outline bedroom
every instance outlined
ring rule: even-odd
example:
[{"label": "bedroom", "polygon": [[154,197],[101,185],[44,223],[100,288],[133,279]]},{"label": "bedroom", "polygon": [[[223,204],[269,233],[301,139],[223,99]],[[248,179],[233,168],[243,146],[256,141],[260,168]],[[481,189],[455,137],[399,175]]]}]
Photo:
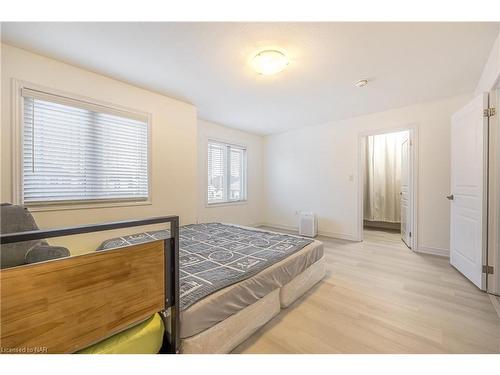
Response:
[{"label": "bedroom", "polygon": [[[257,23],[247,22],[2,22],[1,69],[2,122],[1,133],[2,272],[2,352],[12,352],[44,347],[48,353],[428,353],[500,353],[499,273],[487,272],[499,265],[498,240],[498,116],[483,116],[483,109],[495,108],[498,99],[500,28],[498,22],[378,22]],[[405,130],[410,143],[408,157],[408,217],[411,247],[384,235],[384,231],[363,229],[364,137]],[[475,215],[465,217],[459,213],[460,195],[478,198],[465,204]],[[49,301],[45,311],[29,304],[33,296]],[[40,322],[57,328],[43,331]],[[137,304],[123,304],[134,297]]]}]

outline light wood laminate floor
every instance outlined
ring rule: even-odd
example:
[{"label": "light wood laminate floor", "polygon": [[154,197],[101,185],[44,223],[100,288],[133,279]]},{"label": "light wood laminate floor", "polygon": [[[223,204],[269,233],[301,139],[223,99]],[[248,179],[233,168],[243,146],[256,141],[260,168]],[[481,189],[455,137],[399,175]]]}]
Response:
[{"label": "light wood laminate floor", "polygon": [[414,253],[403,245],[398,234],[373,230],[365,230],[365,242],[351,242],[321,237],[317,238],[324,242],[327,265],[327,273],[324,279],[291,306],[286,309],[233,351],[235,353],[500,353],[500,320],[488,295],[480,291],[449,264],[448,259],[435,256]]}]

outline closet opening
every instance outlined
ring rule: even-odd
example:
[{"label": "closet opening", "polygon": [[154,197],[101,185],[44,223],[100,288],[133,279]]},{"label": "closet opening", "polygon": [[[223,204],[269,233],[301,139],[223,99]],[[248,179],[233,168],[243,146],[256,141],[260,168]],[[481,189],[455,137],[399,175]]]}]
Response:
[{"label": "closet opening", "polygon": [[416,129],[408,128],[395,131],[389,131],[360,135],[360,173],[359,186],[360,190],[359,203],[359,237],[362,242],[367,234],[371,239],[375,239],[403,242],[409,249],[415,249],[416,245],[415,214],[415,188],[414,164],[416,159],[415,154],[415,138]]}]

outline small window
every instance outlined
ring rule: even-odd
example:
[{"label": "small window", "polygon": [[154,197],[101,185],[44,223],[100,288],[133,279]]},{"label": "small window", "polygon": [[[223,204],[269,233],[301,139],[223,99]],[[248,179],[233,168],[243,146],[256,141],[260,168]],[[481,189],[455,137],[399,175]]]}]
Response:
[{"label": "small window", "polygon": [[79,203],[128,200],[140,201],[149,199],[148,134],[149,128],[147,116],[142,116],[94,104],[24,88],[22,92],[23,101],[22,198],[24,204]]},{"label": "small window", "polygon": [[246,148],[216,141],[208,141],[208,204],[225,203],[242,201],[246,201]]}]

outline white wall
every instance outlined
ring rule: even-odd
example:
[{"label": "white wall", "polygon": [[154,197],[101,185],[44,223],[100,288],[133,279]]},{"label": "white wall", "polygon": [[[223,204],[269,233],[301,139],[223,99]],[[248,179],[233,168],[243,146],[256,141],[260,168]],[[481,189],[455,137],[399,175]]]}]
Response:
[{"label": "white wall", "polygon": [[489,92],[500,84],[500,32],[493,45],[491,50],[487,61],[484,67],[481,75],[475,90],[475,95],[478,95],[484,92]]},{"label": "white wall", "polygon": [[[12,162],[11,133],[13,125],[11,120],[12,94],[12,79],[19,79],[54,89],[150,113],[152,118],[152,204],[139,206],[39,212],[35,212],[35,218],[41,227],[55,227],[174,214],[180,216],[182,224],[195,222],[197,210],[197,149],[198,145],[196,108],[192,105],[161,95],[39,55],[4,44],[2,45],[1,68],[1,110],[1,202],[12,202]],[[93,235],[70,238],[57,242],[71,246],[72,253],[79,253],[95,249],[102,239],[118,234],[114,232],[103,232]],[[140,232],[144,228],[132,229]]]},{"label": "white wall", "polygon": [[[262,223],[263,217],[263,137],[256,135],[233,129],[203,120],[198,120],[198,190],[199,194],[198,199],[198,222],[205,222],[218,221],[252,226]],[[206,202],[207,178],[207,142],[209,138],[225,141],[247,147],[248,188],[247,193],[247,202],[241,203],[233,203],[225,205],[219,205],[207,207]]]},{"label": "white wall", "polygon": [[411,124],[417,124],[419,135],[419,189],[417,214],[418,218],[418,242],[420,250],[445,254],[449,252],[449,204],[445,197],[449,193],[450,179],[450,116],[470,99],[472,95],[463,95],[438,101],[406,107],[311,127],[265,137],[265,169],[266,215],[265,222],[270,225],[295,228],[298,220],[295,211],[313,211],[318,215],[319,231],[330,236],[355,240],[357,228],[358,160],[358,137],[360,133],[382,129],[396,129]]}]

